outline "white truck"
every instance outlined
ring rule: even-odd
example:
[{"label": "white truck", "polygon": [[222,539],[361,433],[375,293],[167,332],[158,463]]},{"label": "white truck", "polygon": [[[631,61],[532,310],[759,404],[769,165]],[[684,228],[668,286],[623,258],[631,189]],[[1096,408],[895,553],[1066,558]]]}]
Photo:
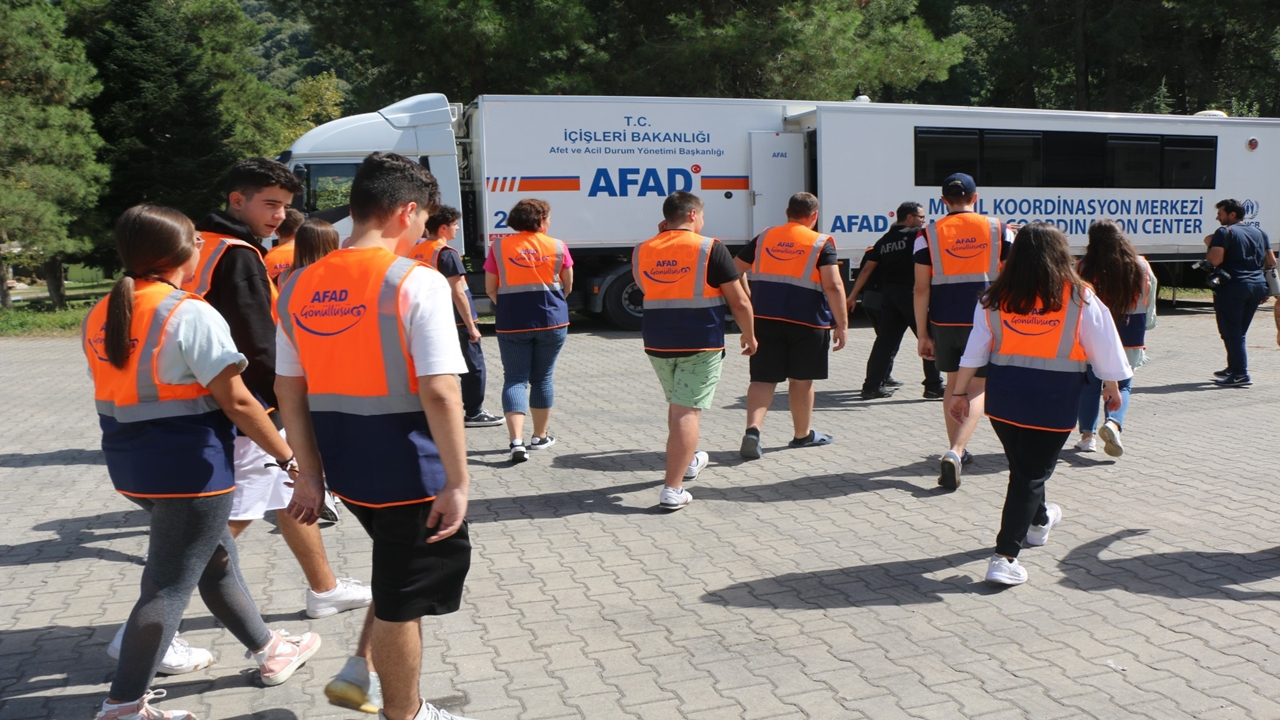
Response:
[{"label": "white truck", "polygon": [[887,230],[901,201],[917,200],[932,218],[944,213],[939,196],[940,180],[954,172],[967,172],[978,180],[981,212],[1016,222],[1047,221],[1063,229],[1082,253],[1089,224],[1098,218],[1115,218],[1165,281],[1204,253],[1204,237],[1216,228],[1214,203],[1229,196],[1245,203],[1247,222],[1269,228],[1280,204],[1280,189],[1270,176],[1272,151],[1280,158],[1280,120],[1128,114],[867,103],[643,97],[481,96],[465,108],[436,93],[411,97],[378,111],[336,120],[309,131],[279,158],[305,181],[300,207],[338,219],[341,231],[347,187],[360,160],[371,151],[395,151],[426,164],[440,182],[444,203],[463,210],[462,252],[477,270],[492,239],[512,231],[504,224],[509,208],[521,198],[540,197],[553,206],[550,234],[567,242],[575,261],[580,295],[572,304],[627,328],[638,328],[642,296],[630,278],[631,248],[655,234],[664,198],[672,191],[693,191],[706,202],[707,233],[737,247],[767,227],[784,222],[787,197],[803,189],[816,193],[822,202],[818,229],[833,236],[851,275],[865,249]]}]

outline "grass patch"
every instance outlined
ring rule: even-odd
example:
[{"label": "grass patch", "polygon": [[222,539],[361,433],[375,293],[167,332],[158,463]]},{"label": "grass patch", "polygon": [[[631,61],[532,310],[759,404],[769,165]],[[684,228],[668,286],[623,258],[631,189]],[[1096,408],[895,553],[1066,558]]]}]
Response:
[{"label": "grass patch", "polygon": [[0,308],[0,337],[24,336],[29,337],[68,337],[78,335],[83,321],[91,308],[92,302],[61,311],[33,308],[8,309]]}]

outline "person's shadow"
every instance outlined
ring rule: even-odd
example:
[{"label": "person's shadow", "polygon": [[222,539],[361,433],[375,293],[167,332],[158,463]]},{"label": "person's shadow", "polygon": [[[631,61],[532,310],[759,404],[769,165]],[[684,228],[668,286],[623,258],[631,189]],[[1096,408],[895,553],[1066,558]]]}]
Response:
[{"label": "person's shadow", "polygon": [[1104,559],[1100,557],[1115,543],[1148,533],[1147,529],[1126,529],[1074,548],[1059,563],[1063,576],[1058,582],[1086,591],[1120,589],[1128,592],[1177,599],[1192,597],[1243,601],[1280,600],[1278,592],[1243,590],[1247,584],[1280,578],[1280,547],[1246,553],[1200,552],[1184,551],[1159,553]]},{"label": "person's shadow", "polygon": [[100,515],[47,521],[34,526],[31,530],[57,533],[58,538],[37,540],[13,545],[0,545],[0,567],[7,567],[59,562],[81,559],[92,559],[140,564],[142,557],[95,545],[106,541],[143,536],[149,534],[149,520],[146,512],[140,509],[109,512]]}]

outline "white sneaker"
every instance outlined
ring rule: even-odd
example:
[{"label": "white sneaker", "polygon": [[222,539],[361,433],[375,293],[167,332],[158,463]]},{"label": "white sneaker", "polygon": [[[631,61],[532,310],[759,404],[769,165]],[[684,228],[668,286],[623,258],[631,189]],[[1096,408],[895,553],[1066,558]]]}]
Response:
[{"label": "white sneaker", "polygon": [[[172,675],[186,674],[210,666],[213,662],[213,657],[208,650],[190,646],[175,633],[174,637],[165,653],[157,670],[159,674]],[[122,624],[107,649],[107,654],[113,659],[119,659],[125,626]]]},{"label": "white sneaker", "polygon": [[1038,547],[1045,545],[1050,532],[1061,520],[1062,514],[1060,507],[1052,502],[1045,505],[1048,518],[1046,525],[1031,525],[1023,541],[1023,546]]},{"label": "white sneaker", "polygon": [[1104,450],[1107,455],[1113,457],[1121,457],[1124,451],[1121,439],[1121,429],[1113,420],[1107,419],[1099,430],[1099,435],[1102,439],[1104,443]]},{"label": "white sneaker", "polygon": [[1082,436],[1081,440],[1076,443],[1074,447],[1077,450],[1081,452],[1096,452],[1096,436],[1092,435],[1087,436]]},{"label": "white sneaker", "polygon": [[95,720],[197,720],[196,716],[188,711],[180,710],[172,710],[164,711],[150,706],[148,701],[165,697],[167,691],[162,689],[147,692],[143,697],[133,702],[121,704],[111,704],[104,702]]},{"label": "white sneaker", "polygon": [[[421,708],[412,720],[471,720],[471,719],[452,714],[431,704],[423,699]],[[385,720],[386,716],[379,711],[379,720]]]},{"label": "white sneaker", "polygon": [[339,578],[334,589],[324,593],[316,593],[308,588],[306,595],[306,615],[314,620],[346,611],[366,607],[372,602],[371,588],[352,578]]},{"label": "white sneaker", "polygon": [[684,480],[693,480],[697,478],[700,473],[709,463],[709,454],[704,451],[697,451],[692,461],[687,468],[683,477]]},{"label": "white sneaker", "polygon": [[342,670],[324,687],[324,692],[331,705],[352,709],[371,714],[377,713],[382,705],[382,696],[378,675],[368,671],[367,662],[364,658],[352,657],[347,660]]},{"label": "white sneaker", "polygon": [[660,508],[669,511],[679,510],[691,502],[692,498],[691,494],[682,488],[672,488],[664,486],[660,492]]},{"label": "white sneaker", "polygon": [[1016,559],[1006,559],[998,555],[993,555],[989,561],[989,566],[985,578],[987,582],[1011,586],[1025,583],[1028,578],[1027,572],[1024,567],[1019,564]]}]

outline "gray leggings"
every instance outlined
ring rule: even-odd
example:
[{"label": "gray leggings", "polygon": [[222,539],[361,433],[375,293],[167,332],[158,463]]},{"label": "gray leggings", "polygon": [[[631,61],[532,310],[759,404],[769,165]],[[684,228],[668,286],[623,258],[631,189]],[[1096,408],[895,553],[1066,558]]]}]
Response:
[{"label": "gray leggings", "polygon": [[232,505],[232,492],[208,497],[190,498],[128,498],[150,513],[149,552],[141,582],[141,594],[128,621],[109,698],[130,703],[146,694],[156,670],[179,627],[180,621],[193,591],[198,589],[207,609],[250,651],[260,650],[270,642],[270,634],[250,596],[239,570],[236,547],[227,525]]}]

